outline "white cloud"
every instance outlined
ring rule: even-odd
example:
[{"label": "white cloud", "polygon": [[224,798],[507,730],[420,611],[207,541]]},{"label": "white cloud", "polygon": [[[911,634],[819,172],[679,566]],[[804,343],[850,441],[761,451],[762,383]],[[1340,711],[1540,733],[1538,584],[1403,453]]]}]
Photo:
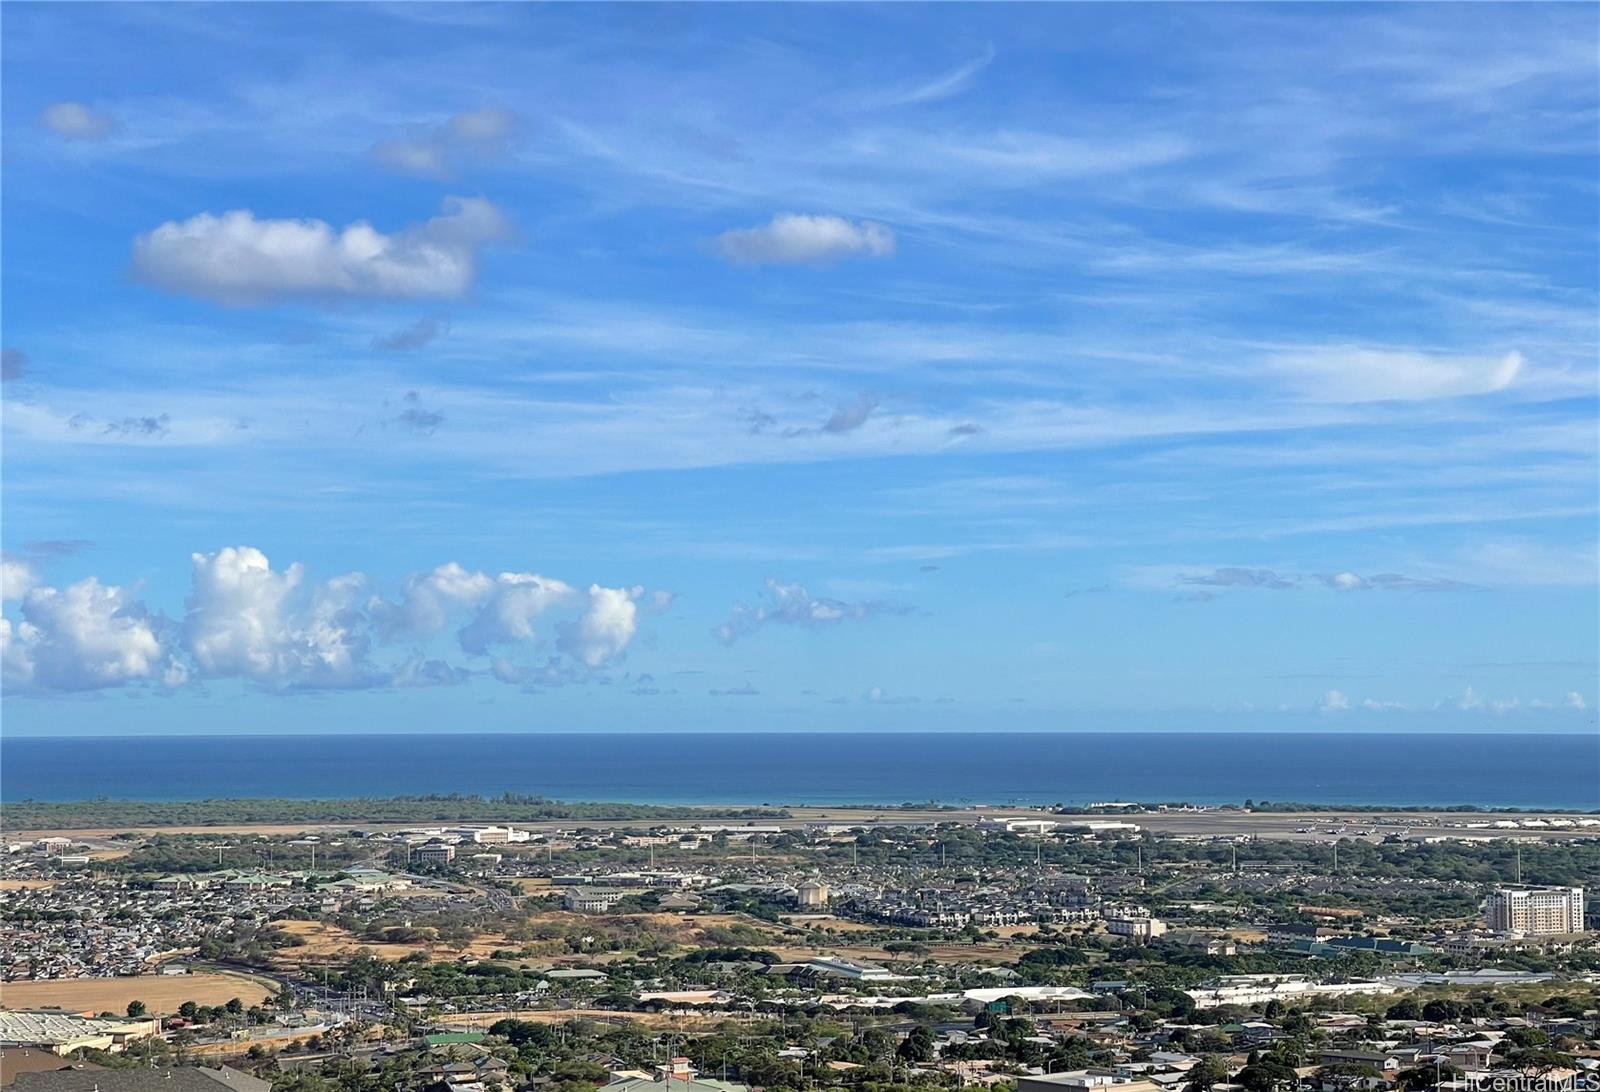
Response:
[{"label": "white cloud", "polygon": [[259,220],[248,210],[200,214],[182,222],[168,222],[134,240],[133,273],[141,280],[165,290],[234,305],[262,304],[301,298],[393,298],[460,297],[473,285],[480,248],[509,236],[509,222],[496,206],[482,198],[446,197],[441,216],[387,236],[362,220],[337,231],[323,220]]},{"label": "white cloud", "polygon": [[493,576],[451,562],[408,579],[398,603],[374,597],[367,608],[384,637],[402,636],[425,637],[438,633],[458,617],[467,616],[457,635],[460,648],[471,655],[485,655],[509,645],[538,645],[544,640],[536,624],[544,616],[568,615],[556,621],[556,654],[545,667],[529,669],[497,655],[490,673],[503,681],[557,684],[578,677],[573,664],[590,671],[620,660],[637,634],[641,599],[652,614],[666,611],[673,600],[670,592],[658,591],[647,596],[644,587],[608,588],[594,583],[584,592],[562,581],[532,573],[506,572]]},{"label": "white cloud", "polygon": [[123,588],[102,585],[92,576],[62,589],[36,586],[22,599],[21,620],[14,628],[10,620],[0,620],[0,657],[6,687],[22,690],[79,691],[115,686],[138,681],[181,682],[185,673],[172,659],[159,620]]},{"label": "white cloud", "polygon": [[43,126],[65,139],[88,141],[98,141],[110,136],[115,127],[110,118],[80,103],[67,101],[53,104],[43,110],[39,120]]},{"label": "white cloud", "polygon": [[37,582],[37,575],[31,562],[26,559],[7,554],[0,554],[0,601],[14,601],[22,599]]},{"label": "white cloud", "polygon": [[388,637],[398,634],[426,636],[439,632],[446,626],[453,613],[463,607],[480,605],[495,589],[495,579],[482,572],[468,571],[457,562],[447,562],[426,573],[415,574],[406,581],[401,600],[396,604],[375,596],[369,604],[369,610],[381,633]]},{"label": "white cloud", "polygon": [[259,549],[243,546],[192,555],[193,586],[184,623],[185,644],[202,676],[242,677],[273,686],[324,687],[355,687],[373,685],[379,675],[367,660],[371,645],[364,616],[354,604],[365,582],[360,573],[343,576],[300,593],[305,570],[297,563],[278,573]]},{"label": "white cloud", "polygon": [[1587,709],[1587,704],[1583,695],[1575,690],[1567,693],[1563,701],[1563,705],[1567,708],[1581,711]]},{"label": "white cloud", "polygon": [[895,243],[893,232],[886,226],[866,221],[853,222],[840,217],[827,215],[813,216],[786,213],[775,215],[768,224],[757,227],[730,230],[716,237],[715,244],[718,252],[729,260],[744,264],[827,264],[842,258],[857,256],[884,257],[894,253]]},{"label": "white cloud", "polygon": [[1268,367],[1281,376],[1299,397],[1318,402],[1353,403],[1380,401],[1415,401],[1483,394],[1506,389],[1515,381],[1525,365],[1521,353],[1512,352],[1499,356],[1469,356],[1346,347],[1330,347],[1275,354],[1268,359]]},{"label": "white cloud", "polygon": [[644,593],[642,588],[606,588],[596,584],[589,587],[587,607],[577,622],[568,624],[563,630],[559,647],[590,668],[598,668],[621,657],[637,632],[638,616],[637,599]]},{"label": "white cloud", "polygon": [[[368,577],[356,572],[314,584],[298,562],[276,570],[262,551],[247,545],[191,555],[192,584],[181,626],[151,612],[121,589],[90,578],[63,591],[37,586],[27,560],[5,557],[8,598],[21,598],[20,618],[0,618],[6,686],[24,691],[83,690],[149,679],[176,686],[190,677],[249,680],[272,690],[432,686],[464,683],[474,672],[438,656],[427,643],[454,624],[459,647],[470,655],[494,655],[489,675],[519,685],[556,686],[592,680],[598,670],[621,661],[638,634],[641,613],[661,613],[671,606],[672,594],[636,586],[612,588],[593,583],[585,590],[536,574],[509,571],[493,576],[451,562],[409,577],[394,600],[370,593]],[[532,667],[509,658],[519,651],[549,646]],[[408,646],[403,656],[378,660],[375,649],[399,641]],[[554,624],[548,633],[536,625],[547,614]]]},{"label": "white cloud", "polygon": [[466,161],[493,158],[505,152],[517,128],[517,119],[509,112],[497,109],[484,109],[455,115],[440,125],[410,139],[385,141],[373,146],[370,154],[376,162],[392,170],[438,179],[449,179]]},{"label": "white cloud", "polygon": [[458,635],[461,648],[472,655],[486,655],[492,646],[532,641],[536,636],[534,620],[553,608],[570,605],[580,599],[577,590],[564,582],[529,573],[503,572],[495,578],[490,593],[474,618]]},{"label": "white cloud", "polygon": [[1318,703],[1318,709],[1325,713],[1338,713],[1348,711],[1351,706],[1350,700],[1346,694],[1336,689],[1329,689]]},{"label": "white cloud", "polygon": [[717,627],[713,632],[725,643],[731,644],[769,624],[809,627],[826,627],[850,620],[859,620],[877,614],[905,614],[909,608],[884,601],[851,602],[830,598],[812,596],[804,586],[768,579],[766,583],[767,601],[752,607],[744,603],[736,603],[728,620]]}]

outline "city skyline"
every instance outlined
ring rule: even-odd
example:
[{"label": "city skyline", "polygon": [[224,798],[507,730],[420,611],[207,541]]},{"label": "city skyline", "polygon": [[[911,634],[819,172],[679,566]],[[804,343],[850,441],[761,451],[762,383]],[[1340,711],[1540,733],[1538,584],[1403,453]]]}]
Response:
[{"label": "city skyline", "polygon": [[1592,732],[1597,693],[1595,8],[1550,5],[1207,7],[75,6],[8,3],[4,36],[4,703],[8,734],[482,730],[1115,729]]}]

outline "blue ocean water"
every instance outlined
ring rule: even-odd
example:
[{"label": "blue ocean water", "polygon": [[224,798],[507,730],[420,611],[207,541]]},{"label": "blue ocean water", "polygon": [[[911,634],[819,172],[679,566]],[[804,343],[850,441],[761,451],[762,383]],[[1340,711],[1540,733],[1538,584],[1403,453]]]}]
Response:
[{"label": "blue ocean water", "polygon": [[496,795],[508,791],[564,800],[656,803],[893,804],[901,802],[1079,804],[1105,800],[1226,803],[1250,799],[1315,803],[1600,809],[1600,735],[1386,734],[988,733],[482,734],[59,738],[0,739],[0,801],[60,801],[96,798],[163,800],[253,797],[332,798],[441,793]]}]

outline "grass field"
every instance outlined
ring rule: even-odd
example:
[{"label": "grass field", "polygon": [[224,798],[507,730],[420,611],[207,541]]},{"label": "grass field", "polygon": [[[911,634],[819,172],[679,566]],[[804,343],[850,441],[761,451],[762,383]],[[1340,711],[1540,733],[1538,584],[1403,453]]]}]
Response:
[{"label": "grass field", "polygon": [[236,997],[247,1006],[258,1003],[276,992],[268,981],[229,973],[202,973],[186,975],[147,975],[131,977],[17,981],[0,984],[0,1006],[13,1009],[56,1008],[76,1012],[123,1012],[132,1000],[143,1001],[151,1012],[172,1013],[184,1001],[192,1000],[202,1005],[218,1005]]}]

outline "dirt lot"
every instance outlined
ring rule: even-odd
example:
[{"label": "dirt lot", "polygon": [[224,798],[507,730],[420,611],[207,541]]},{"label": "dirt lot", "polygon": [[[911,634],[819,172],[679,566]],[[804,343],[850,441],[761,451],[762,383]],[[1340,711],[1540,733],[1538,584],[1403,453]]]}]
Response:
[{"label": "dirt lot", "polygon": [[0,891],[7,891],[48,888],[57,886],[60,881],[47,879],[7,879],[0,881]]},{"label": "dirt lot", "polygon": [[123,1012],[130,1001],[141,1000],[153,1012],[174,1012],[182,1002],[190,1000],[206,1005],[218,1005],[236,997],[248,1007],[276,993],[272,985],[264,980],[227,973],[203,973],[186,975],[146,975],[133,977],[23,981],[9,982],[0,987],[0,1005],[14,1009],[48,1008],[57,1007],[68,1011]]}]

